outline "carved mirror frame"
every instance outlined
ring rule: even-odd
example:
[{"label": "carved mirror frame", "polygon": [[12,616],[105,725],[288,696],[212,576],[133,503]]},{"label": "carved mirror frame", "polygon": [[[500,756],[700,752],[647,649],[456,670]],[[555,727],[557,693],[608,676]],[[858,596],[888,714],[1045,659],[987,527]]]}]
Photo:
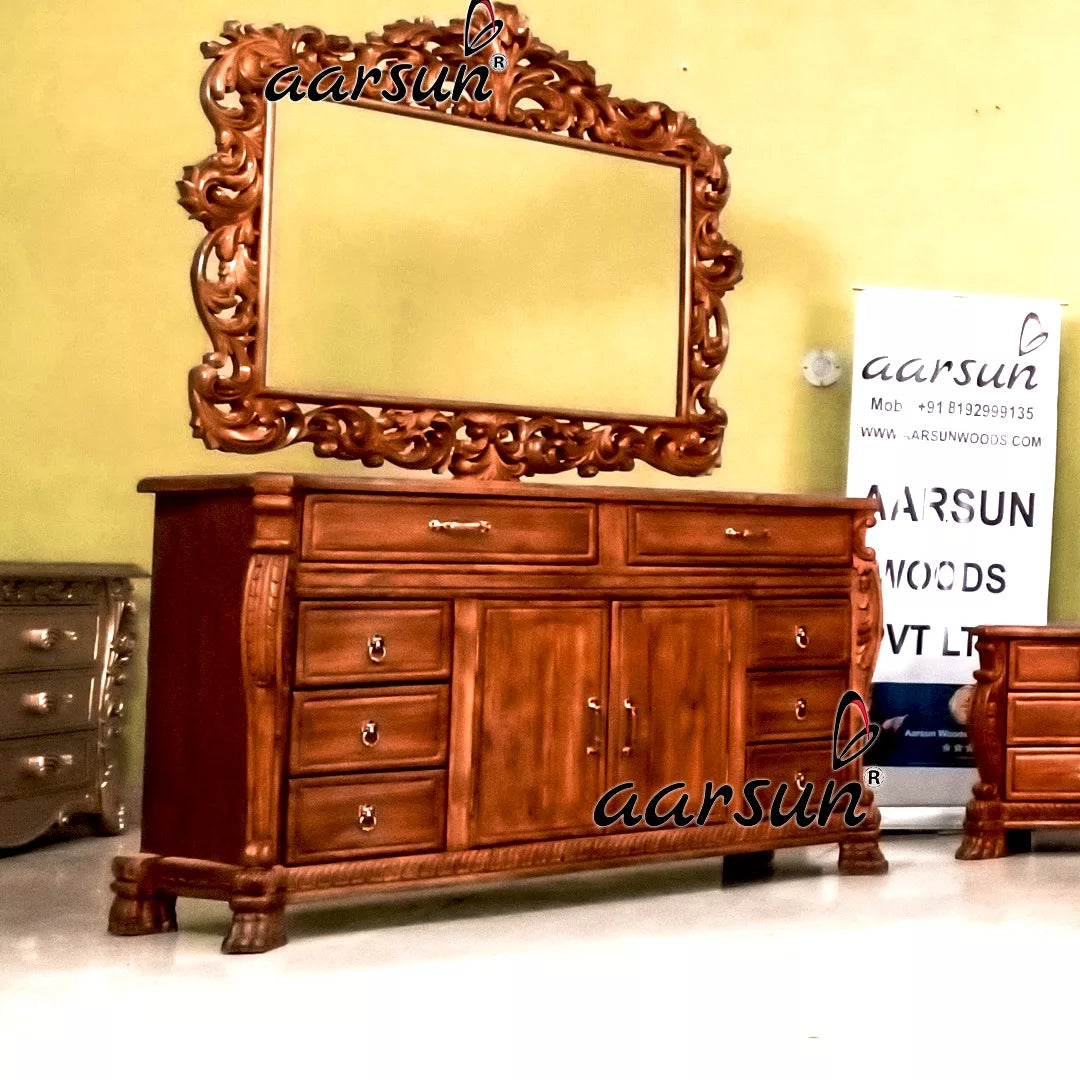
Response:
[{"label": "carved mirror frame", "polygon": [[[217,150],[197,165],[184,168],[179,203],[208,230],[194,256],[190,275],[196,307],[212,346],[188,377],[193,433],[212,449],[253,454],[310,441],[316,455],[452,473],[457,476],[504,479],[574,469],[586,477],[604,470],[630,470],[638,459],[669,473],[695,476],[718,463],[727,416],[710,394],[727,352],[728,331],[722,296],[741,279],[742,255],[719,232],[718,218],[730,192],[724,159],[730,150],[706,140],[693,119],[660,103],[617,98],[597,82],[592,67],[538,41],[514,6],[495,4],[502,31],[473,57],[465,58],[465,19],[440,27],[429,20],[399,21],[357,42],[310,27],[224,25],[222,40],[202,43],[203,55],[211,61],[201,83],[201,103],[214,131]],[[472,402],[424,402],[277,391],[266,384],[267,220],[272,117],[263,89],[277,70],[296,64],[305,87],[321,70],[338,65],[351,86],[358,67],[386,69],[398,62],[414,67],[485,63],[495,50],[507,56],[506,71],[490,71],[487,100],[475,100],[469,91],[459,102],[386,104],[378,85],[367,83],[356,105],[553,142],[578,139],[583,146],[681,167],[681,265],[677,415],[669,418],[625,418],[605,413],[531,412]]]}]

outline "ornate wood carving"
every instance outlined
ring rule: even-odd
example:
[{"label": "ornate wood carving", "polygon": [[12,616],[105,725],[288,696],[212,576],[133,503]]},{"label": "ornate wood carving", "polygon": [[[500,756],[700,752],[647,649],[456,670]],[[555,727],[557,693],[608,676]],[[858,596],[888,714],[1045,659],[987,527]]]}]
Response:
[{"label": "ornate wood carving", "polygon": [[131,600],[132,586],[128,579],[114,579],[108,583],[108,624],[105,634],[106,659],[102,690],[102,715],[104,719],[99,731],[98,753],[99,825],[102,832],[112,835],[120,834],[125,828],[123,723],[125,706],[125,692],[130,661],[136,639],[134,625],[136,608]]},{"label": "ornate wood carving", "polygon": [[854,529],[853,560],[854,586],[852,596],[853,642],[853,686],[869,702],[871,682],[883,636],[882,605],[882,591],[875,551],[866,544],[866,531],[875,524],[876,516],[872,513],[855,519]]},{"label": "ornate wood carving", "polygon": [[1008,646],[1005,640],[980,637],[976,643],[981,663],[975,674],[975,690],[967,729],[973,745],[979,775],[965,813],[965,836],[956,854],[956,859],[973,860],[1003,857],[1007,852],[1007,842],[1003,822],[1001,802],[1004,787],[1005,697]]},{"label": "ornate wood carving", "polygon": [[[728,198],[727,148],[709,142],[693,120],[661,103],[615,98],[586,62],[573,60],[537,39],[514,6],[494,5],[504,28],[479,56],[465,60],[462,19],[440,27],[429,20],[399,21],[357,43],[308,26],[294,29],[225,23],[221,41],[203,43],[203,53],[211,62],[202,81],[202,106],[214,129],[217,150],[199,164],[185,169],[179,185],[181,205],[208,230],[195,255],[191,275],[196,306],[212,346],[189,380],[193,432],[213,449],[250,453],[272,450],[296,442],[310,442],[318,456],[359,460],[371,468],[385,463],[478,478],[509,478],[574,469],[588,477],[602,470],[629,470],[638,459],[666,472],[690,476],[708,471],[719,459],[727,415],[709,395],[727,352],[728,330],[722,297],[741,278],[741,253],[719,232],[718,217]],[[259,223],[265,192],[266,81],[279,69],[296,63],[305,83],[327,66],[340,66],[350,87],[359,68],[386,70],[392,65],[481,65],[495,49],[508,57],[507,70],[489,75],[490,99],[439,103],[434,99],[391,108],[406,115],[426,110],[527,134],[557,135],[681,162],[686,178],[687,293],[689,317],[683,329],[680,413],[662,423],[641,426],[611,416],[594,425],[571,414],[524,415],[481,404],[442,409],[377,408],[354,402],[314,403],[267,390],[260,346],[259,272],[267,256]],[[368,83],[361,100],[376,100],[381,88]]]}]

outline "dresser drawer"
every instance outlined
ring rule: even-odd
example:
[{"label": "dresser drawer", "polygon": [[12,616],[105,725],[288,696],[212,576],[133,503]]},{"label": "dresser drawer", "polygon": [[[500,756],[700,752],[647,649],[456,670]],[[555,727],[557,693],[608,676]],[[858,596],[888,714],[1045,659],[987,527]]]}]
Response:
[{"label": "dresser drawer", "polygon": [[0,608],[0,671],[14,671],[82,667],[91,665],[95,660],[98,613],[97,608],[69,606],[59,607],[31,606],[26,607]]},{"label": "dresser drawer", "polygon": [[360,779],[335,777],[291,781],[289,788],[288,827],[288,861],[292,863],[381,854],[440,850],[445,844],[446,785],[444,772],[394,774]]},{"label": "dresser drawer", "polygon": [[299,685],[314,685],[344,682],[378,682],[445,679],[449,677],[451,648],[450,604],[301,602],[298,608],[296,680]]},{"label": "dresser drawer", "polygon": [[632,565],[700,564],[706,565],[758,558],[816,564],[849,564],[852,554],[852,520],[846,513],[814,513],[794,508],[790,511],[728,507],[699,508],[655,505],[629,507],[628,560]]},{"label": "dresser drawer", "polygon": [[837,705],[848,687],[847,671],[809,671],[748,675],[746,740],[750,742],[831,737]]},{"label": "dresser drawer", "polygon": [[1066,642],[1014,642],[1011,647],[1010,687],[1018,688],[1026,685],[1036,687],[1051,685],[1074,686],[1080,690],[1080,641]]},{"label": "dresser drawer", "polygon": [[[810,805],[818,806],[825,786],[829,779],[835,779],[840,787],[840,778],[832,772],[831,740],[751,746],[746,753],[746,781],[762,779],[771,781],[770,786],[757,788],[757,799],[765,813],[766,820],[772,802],[781,783],[787,783],[788,789],[783,798],[782,808],[789,811],[800,798],[800,784],[813,783],[814,792]],[[846,800],[839,805],[841,810],[846,806]],[[735,800],[742,804],[741,793]],[[747,808],[740,806],[744,814]]]},{"label": "dresser drawer", "polygon": [[449,691],[445,685],[426,688],[396,688],[350,692],[332,691],[296,693],[293,701],[290,761],[292,772],[340,772],[398,767],[424,767],[445,765],[448,737]]},{"label": "dresser drawer", "polygon": [[1010,750],[1006,754],[1006,783],[1008,796],[1028,799],[1065,800],[1080,799],[1080,750]]},{"label": "dresser drawer", "polygon": [[1008,702],[1006,736],[1008,742],[1017,744],[1070,743],[1080,744],[1080,694],[1026,695],[1010,695]]},{"label": "dresser drawer", "polygon": [[409,498],[310,496],[305,503],[302,548],[302,558],[312,560],[451,562],[591,563],[596,561],[597,545],[596,509],[587,503],[552,503],[511,498],[496,500],[453,498],[413,499]]},{"label": "dresser drawer", "polygon": [[750,661],[750,667],[818,666],[847,663],[850,653],[851,624],[849,607],[846,602],[829,602],[807,603],[781,601],[773,603],[760,603],[754,606]]},{"label": "dresser drawer", "polygon": [[0,799],[27,797],[86,785],[90,778],[94,739],[91,732],[6,740],[0,743]]},{"label": "dresser drawer", "polygon": [[91,695],[96,686],[94,676],[84,672],[46,671],[42,672],[0,676],[0,738],[30,735],[35,733],[74,730],[90,727],[93,722],[91,710]]}]

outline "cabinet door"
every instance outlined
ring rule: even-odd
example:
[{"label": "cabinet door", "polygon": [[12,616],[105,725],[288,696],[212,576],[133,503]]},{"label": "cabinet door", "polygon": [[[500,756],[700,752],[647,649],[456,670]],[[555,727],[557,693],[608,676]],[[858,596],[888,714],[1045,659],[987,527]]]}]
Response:
[{"label": "cabinet door", "polygon": [[[657,602],[614,604],[615,624],[611,706],[613,739],[609,750],[610,772],[619,782],[632,781],[637,797],[635,812],[642,815],[650,798],[668,784],[685,783],[686,812],[696,818],[709,780],[715,789],[730,781],[727,713],[728,637],[727,606],[721,602]],[[656,809],[662,815],[674,807],[683,792],[675,791],[659,802]],[[709,824],[726,819],[728,811],[717,801],[708,817]]]},{"label": "cabinet door", "polygon": [[593,832],[592,813],[602,790],[606,737],[605,697],[609,630],[609,605],[602,602],[481,604],[480,644],[473,775],[473,838],[479,844]]}]

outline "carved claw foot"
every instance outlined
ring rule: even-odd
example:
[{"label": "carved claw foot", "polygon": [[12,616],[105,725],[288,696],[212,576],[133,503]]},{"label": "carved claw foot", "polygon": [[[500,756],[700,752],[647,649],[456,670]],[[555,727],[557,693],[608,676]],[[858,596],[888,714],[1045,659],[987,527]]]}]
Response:
[{"label": "carved claw foot", "polygon": [[967,830],[955,856],[957,860],[971,861],[1000,858],[1010,853],[1005,829],[991,829]]},{"label": "carved claw foot", "polygon": [[238,910],[234,901],[229,904],[233,909],[232,924],[222,944],[222,952],[228,954],[258,954],[283,946],[287,940],[285,932],[283,909],[252,911]]},{"label": "carved claw foot", "polygon": [[241,873],[236,880],[236,890],[229,902],[233,913],[230,929],[222,944],[222,952],[229,954],[252,954],[263,953],[286,944],[284,909],[283,872],[280,867],[272,870],[248,870]]},{"label": "carved claw foot", "polygon": [[725,884],[732,884],[760,880],[771,876],[773,868],[774,851],[766,851],[744,852],[725,855],[723,862],[722,879]]},{"label": "carved claw foot", "polygon": [[109,913],[108,932],[118,936],[133,936],[177,931],[176,896],[156,889],[153,882],[153,868],[158,859],[155,855],[117,856],[113,862],[114,879],[111,886],[115,895]]},{"label": "carved claw foot", "polygon": [[843,875],[853,876],[885,874],[888,870],[889,864],[882,853],[877,838],[868,840],[844,841],[839,844],[838,872]]}]

